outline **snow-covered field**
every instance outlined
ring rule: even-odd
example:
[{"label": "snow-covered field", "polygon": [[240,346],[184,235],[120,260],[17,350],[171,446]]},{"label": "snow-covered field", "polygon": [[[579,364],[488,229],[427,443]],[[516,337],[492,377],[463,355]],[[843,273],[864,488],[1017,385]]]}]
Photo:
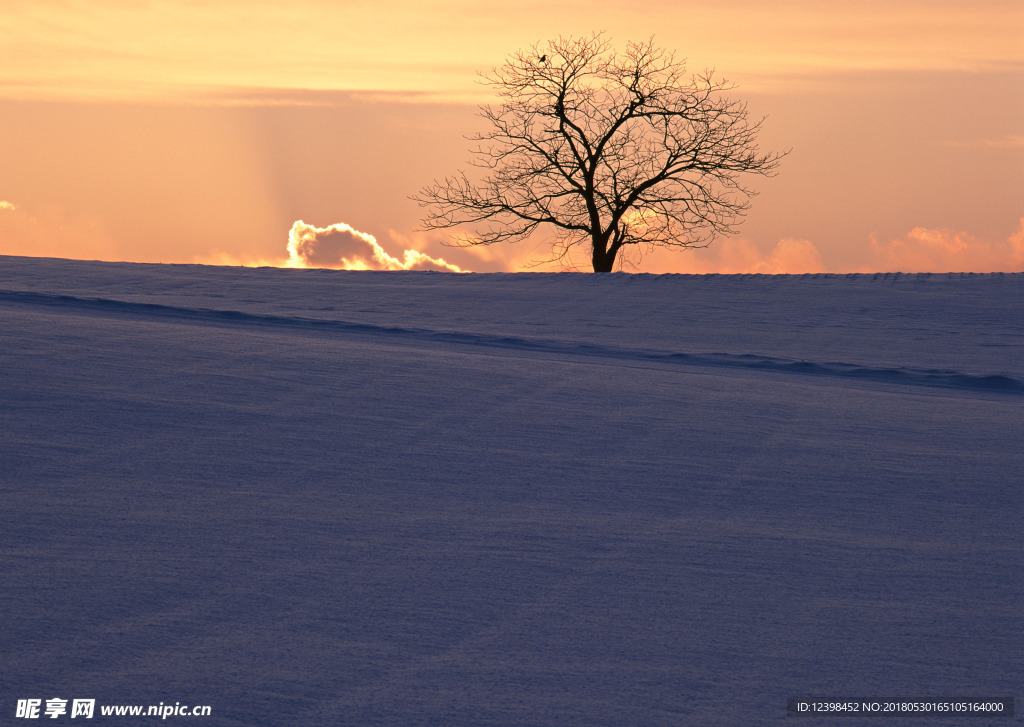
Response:
[{"label": "snow-covered field", "polygon": [[[18,699],[94,698],[98,723],[145,724],[158,720],[102,717],[98,705],[210,705],[210,717],[169,717],[166,723],[216,725],[660,725],[903,724],[896,718],[786,718],[787,698],[909,701],[1019,698],[1024,677],[1024,275],[730,276],[460,275],[137,265],[0,257],[0,723],[32,723],[15,717]],[[1009,718],[916,718],[912,724],[1009,724]]]}]

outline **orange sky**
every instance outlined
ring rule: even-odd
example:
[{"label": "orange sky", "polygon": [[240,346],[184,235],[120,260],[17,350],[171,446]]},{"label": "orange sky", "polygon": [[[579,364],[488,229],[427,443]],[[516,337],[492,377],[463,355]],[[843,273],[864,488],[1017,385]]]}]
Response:
[{"label": "orange sky", "polygon": [[655,253],[637,263],[644,272],[744,272],[1024,270],[1024,3],[935,0],[829,3],[808,0],[687,2],[522,2],[511,6],[480,2],[274,0],[217,2],[5,0],[0,52],[0,254],[150,261],[297,264],[287,247],[296,220],[326,236],[344,228],[374,238],[366,260],[437,261],[471,271],[517,269],[543,258],[543,242],[470,251],[442,247],[443,234],[415,232],[421,212],[407,197],[421,186],[464,165],[476,104],[485,101],[475,73],[499,64],[508,53],[554,36],[604,30],[616,42],[649,37],[687,57],[693,70],[712,66],[732,81],[755,114],[769,114],[761,139],[765,148],[792,148],[776,179],[754,180],[761,192],[739,234],[705,250]]}]

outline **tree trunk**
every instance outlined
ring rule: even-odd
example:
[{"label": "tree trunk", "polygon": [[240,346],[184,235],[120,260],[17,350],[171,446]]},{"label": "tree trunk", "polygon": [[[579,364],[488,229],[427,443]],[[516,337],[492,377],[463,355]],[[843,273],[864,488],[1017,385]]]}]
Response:
[{"label": "tree trunk", "polygon": [[593,248],[592,258],[593,272],[612,272],[617,250],[606,251],[603,247],[595,244]]}]

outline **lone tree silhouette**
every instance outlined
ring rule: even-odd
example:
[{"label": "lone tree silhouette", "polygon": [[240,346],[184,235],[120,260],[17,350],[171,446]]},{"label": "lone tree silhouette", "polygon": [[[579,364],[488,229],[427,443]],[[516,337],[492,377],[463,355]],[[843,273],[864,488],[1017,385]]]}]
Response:
[{"label": "lone tree silhouette", "polygon": [[459,236],[447,244],[465,247],[523,240],[545,224],[554,228],[553,259],[564,259],[575,245],[588,246],[594,272],[611,272],[628,246],[705,247],[721,234],[733,233],[754,192],[739,181],[742,174],[772,176],[783,154],[760,152],[755,141],[762,120],[750,122],[745,104],[722,97],[732,86],[708,73],[690,75],[672,53],[654,47],[653,41],[629,44],[623,54],[616,54],[601,33],[587,38],[559,39],[510,56],[503,66],[481,76],[503,101],[497,106],[480,107],[489,129],[469,138],[479,143],[469,164],[487,170],[480,181],[472,181],[464,171],[423,188],[413,199],[429,208],[422,227],[429,230],[476,224],[475,234]]}]

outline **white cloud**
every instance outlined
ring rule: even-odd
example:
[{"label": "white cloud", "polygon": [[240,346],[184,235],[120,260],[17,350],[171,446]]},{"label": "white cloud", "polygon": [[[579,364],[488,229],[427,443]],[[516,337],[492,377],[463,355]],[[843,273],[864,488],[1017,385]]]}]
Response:
[{"label": "white cloud", "polygon": [[453,272],[464,272],[459,267],[440,258],[435,258],[413,249],[405,249],[399,259],[386,252],[372,235],[359,231],[344,223],[338,223],[323,228],[310,225],[300,220],[294,223],[289,233],[287,266],[297,268],[327,268],[357,270],[429,270]]}]

